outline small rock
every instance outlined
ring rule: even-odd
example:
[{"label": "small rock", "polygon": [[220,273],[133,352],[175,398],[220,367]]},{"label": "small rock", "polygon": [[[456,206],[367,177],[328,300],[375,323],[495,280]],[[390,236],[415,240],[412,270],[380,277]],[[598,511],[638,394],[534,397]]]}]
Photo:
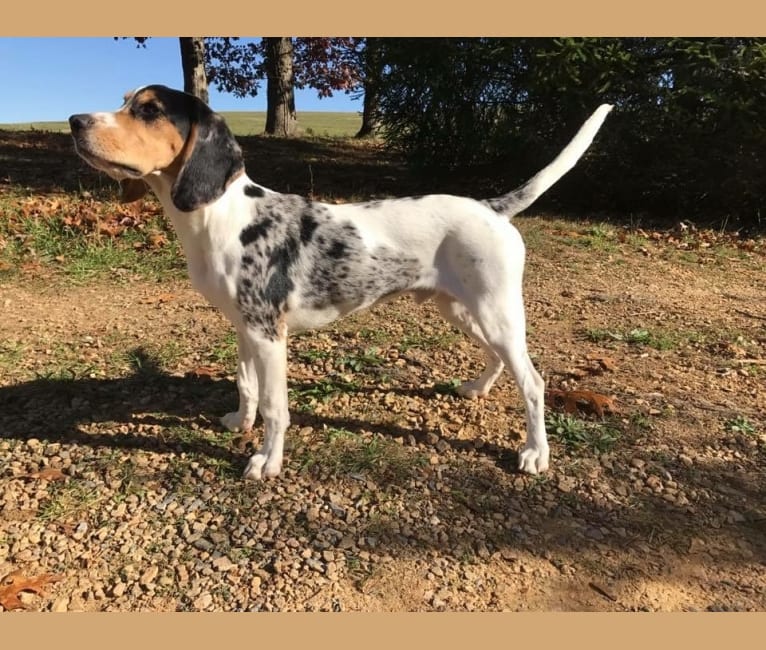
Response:
[{"label": "small rock", "polygon": [[139,580],[139,583],[144,586],[149,586],[153,584],[157,577],[160,569],[156,566],[150,566],[142,575]]},{"label": "small rock", "polygon": [[636,458],[631,459],[630,464],[633,467],[637,469],[641,469],[645,467],[646,464],[644,460],[641,459],[636,457]]},{"label": "small rock", "polygon": [[188,571],[184,565],[178,565],[176,568],[176,572],[178,577],[178,581],[181,586],[189,582],[189,576]]},{"label": "small rock", "polygon": [[34,601],[36,597],[33,593],[24,591],[18,595],[19,600],[25,605],[31,605]]},{"label": "small rock", "polygon": [[743,514],[734,510],[730,510],[728,514],[728,520],[733,523],[741,523],[747,521]]},{"label": "small rock", "polygon": [[355,543],[353,536],[349,535],[345,535],[341,540],[338,545],[339,548],[344,550],[349,549],[353,547]]},{"label": "small rock", "polygon": [[199,597],[194,600],[193,605],[195,609],[200,610],[204,610],[208,608],[212,603],[213,599],[211,594],[207,592],[203,592]]},{"label": "small rock", "polygon": [[62,597],[55,600],[51,608],[51,612],[67,612],[69,604],[69,598],[65,597]]},{"label": "small rock", "polygon": [[559,490],[565,493],[571,492],[574,488],[576,483],[574,479],[570,477],[562,476],[559,479],[557,486]]},{"label": "small rock", "polygon": [[227,556],[223,556],[214,560],[212,564],[218,571],[225,572],[237,567]]},{"label": "small rock", "polygon": [[118,582],[112,589],[112,595],[118,598],[122,596],[125,592],[126,588],[126,584],[122,582]]}]

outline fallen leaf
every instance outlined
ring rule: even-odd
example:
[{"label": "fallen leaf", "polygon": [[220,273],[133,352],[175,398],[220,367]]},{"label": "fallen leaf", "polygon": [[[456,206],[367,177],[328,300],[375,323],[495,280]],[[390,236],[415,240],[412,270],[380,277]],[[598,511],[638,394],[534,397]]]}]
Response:
[{"label": "fallen leaf", "polygon": [[212,377],[219,372],[219,368],[211,366],[200,366],[190,371],[188,371],[187,375],[199,378],[200,377]]},{"label": "fallen leaf", "polygon": [[615,371],[617,368],[617,363],[615,359],[611,357],[607,356],[597,355],[587,355],[587,359],[590,361],[595,361],[599,365],[601,369],[608,371]]},{"label": "fallen leaf", "polygon": [[552,406],[559,406],[566,412],[571,414],[575,413],[579,410],[594,413],[602,418],[605,410],[613,413],[617,411],[613,398],[600,394],[585,390],[573,390],[549,389],[546,393],[546,401]]},{"label": "fallen leaf", "polygon": [[65,480],[67,477],[59,468],[46,468],[23,476],[30,478],[50,481]]},{"label": "fallen leaf", "polygon": [[24,577],[20,570],[7,574],[0,582],[0,603],[6,611],[26,608],[19,598],[19,594],[25,591],[29,591],[41,596],[45,595],[43,588],[48,584],[61,579],[61,577],[53,574],[45,574],[29,578]]},{"label": "fallen leaf", "polygon": [[147,297],[139,301],[141,305],[142,304],[153,304],[158,303],[160,304],[170,302],[175,300],[175,295],[171,293],[164,293],[156,296]]}]

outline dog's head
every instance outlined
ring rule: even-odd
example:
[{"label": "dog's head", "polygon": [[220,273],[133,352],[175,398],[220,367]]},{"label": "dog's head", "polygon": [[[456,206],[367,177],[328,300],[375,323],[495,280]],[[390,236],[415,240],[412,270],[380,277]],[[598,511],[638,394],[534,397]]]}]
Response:
[{"label": "dog's head", "polygon": [[121,183],[123,201],[133,201],[142,197],[148,188],[143,178],[159,172],[167,174],[172,178],[171,199],[177,210],[188,212],[212,202],[222,195],[228,183],[245,170],[241,150],[221,116],[215,113],[203,102],[193,95],[158,85],[150,85],[126,94],[124,103],[117,111],[72,115],[69,120],[76,150],[91,166],[104,172]]}]

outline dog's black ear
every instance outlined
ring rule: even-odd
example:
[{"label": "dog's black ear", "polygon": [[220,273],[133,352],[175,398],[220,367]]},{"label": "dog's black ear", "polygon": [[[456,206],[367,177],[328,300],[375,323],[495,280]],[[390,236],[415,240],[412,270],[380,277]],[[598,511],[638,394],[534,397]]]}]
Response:
[{"label": "dog's black ear", "polygon": [[140,179],[132,179],[128,178],[120,181],[121,194],[120,198],[120,202],[125,203],[129,203],[137,200],[141,198],[146,194],[148,187],[144,181]]},{"label": "dog's black ear", "polygon": [[171,198],[176,208],[183,212],[189,212],[214,201],[222,195],[229,181],[244,168],[243,158],[241,150],[222,117],[210,110],[202,101],[196,100],[185,148],[183,154],[185,158],[177,177],[171,189]]}]

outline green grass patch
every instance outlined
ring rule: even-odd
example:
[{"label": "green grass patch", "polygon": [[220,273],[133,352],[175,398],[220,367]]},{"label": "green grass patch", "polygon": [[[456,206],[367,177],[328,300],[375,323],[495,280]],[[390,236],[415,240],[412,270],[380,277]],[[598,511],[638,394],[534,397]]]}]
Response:
[{"label": "green grass patch", "polygon": [[569,451],[579,451],[586,450],[596,454],[604,453],[612,449],[621,437],[621,430],[610,422],[594,422],[586,421],[569,414],[561,413],[550,413],[546,418],[546,428],[551,439],[561,444]]},{"label": "green grass patch", "polygon": [[[309,136],[334,137],[353,137],[358,131],[361,126],[361,116],[356,112],[310,111],[298,111],[298,124],[304,135]],[[265,111],[225,111],[221,113],[234,134],[240,136],[259,135],[264,132],[266,117]],[[59,133],[69,133],[70,129],[67,121],[41,121],[9,124],[0,124],[0,129],[12,131],[41,131]],[[362,107],[360,102],[360,111]]]},{"label": "green grass patch", "polygon": [[308,349],[310,350],[301,350],[296,353],[297,358],[305,363],[313,364],[319,361],[328,359],[331,355],[330,351],[326,350]]},{"label": "green grass patch", "polygon": [[749,421],[745,416],[740,415],[725,422],[725,426],[726,430],[732,433],[742,433],[748,435],[755,436],[757,433],[757,429],[756,425]]},{"label": "green grass patch", "polygon": [[294,453],[301,471],[313,472],[323,476],[341,477],[350,475],[361,476],[380,482],[387,481],[401,483],[409,476],[415,468],[425,465],[426,460],[423,455],[402,446],[390,439],[379,435],[359,434],[340,428],[332,428],[322,432],[322,440],[303,444],[296,448]]},{"label": "green grass patch", "polygon": [[213,347],[208,354],[208,360],[221,364],[228,367],[235,365],[238,359],[238,346],[236,332],[232,330],[228,330],[224,335]]},{"label": "green grass patch", "polygon": [[65,521],[88,512],[97,502],[105,499],[103,491],[94,486],[73,479],[49,484],[49,498],[42,503],[36,516],[43,521]]},{"label": "green grass patch", "polygon": [[435,334],[422,334],[418,333],[405,335],[401,340],[398,346],[399,352],[406,352],[412,348],[424,349],[425,350],[433,348],[442,349],[448,349],[455,345],[462,337],[454,330],[449,330]]},{"label": "green grass patch", "polygon": [[349,381],[337,376],[329,376],[318,381],[311,385],[298,388],[290,388],[288,392],[290,403],[299,410],[305,412],[312,412],[317,403],[327,403],[335,396],[345,392],[357,392],[360,387],[358,383],[354,381]]},{"label": "green grass patch", "polygon": [[[49,218],[38,218],[26,217],[0,222],[0,242],[5,242],[0,248],[0,268],[3,275],[13,276],[26,266],[40,264],[66,276],[74,282],[82,282],[98,277],[108,276],[119,279],[121,274],[139,275],[148,279],[156,279],[184,273],[185,265],[176,239],[171,232],[165,233],[163,224],[154,219],[146,222],[139,228],[127,228],[119,237],[97,236],[69,226],[55,215]],[[163,244],[159,247],[155,244],[158,233],[162,233]]]},{"label": "green grass patch", "polygon": [[351,371],[358,373],[368,371],[372,369],[379,368],[384,364],[385,360],[380,354],[379,348],[369,348],[362,352],[351,352],[340,357],[337,364],[340,369],[348,372]]},{"label": "green grass patch", "polygon": [[585,331],[585,336],[590,342],[599,343],[613,341],[626,343],[630,345],[651,347],[658,350],[667,350],[676,348],[679,344],[682,337],[678,334],[659,331],[652,331],[641,327],[628,330],[615,330],[599,328],[590,328]]},{"label": "green grass patch", "polygon": [[390,342],[392,337],[389,333],[384,330],[364,327],[359,330],[358,335],[362,340],[379,345]]}]

